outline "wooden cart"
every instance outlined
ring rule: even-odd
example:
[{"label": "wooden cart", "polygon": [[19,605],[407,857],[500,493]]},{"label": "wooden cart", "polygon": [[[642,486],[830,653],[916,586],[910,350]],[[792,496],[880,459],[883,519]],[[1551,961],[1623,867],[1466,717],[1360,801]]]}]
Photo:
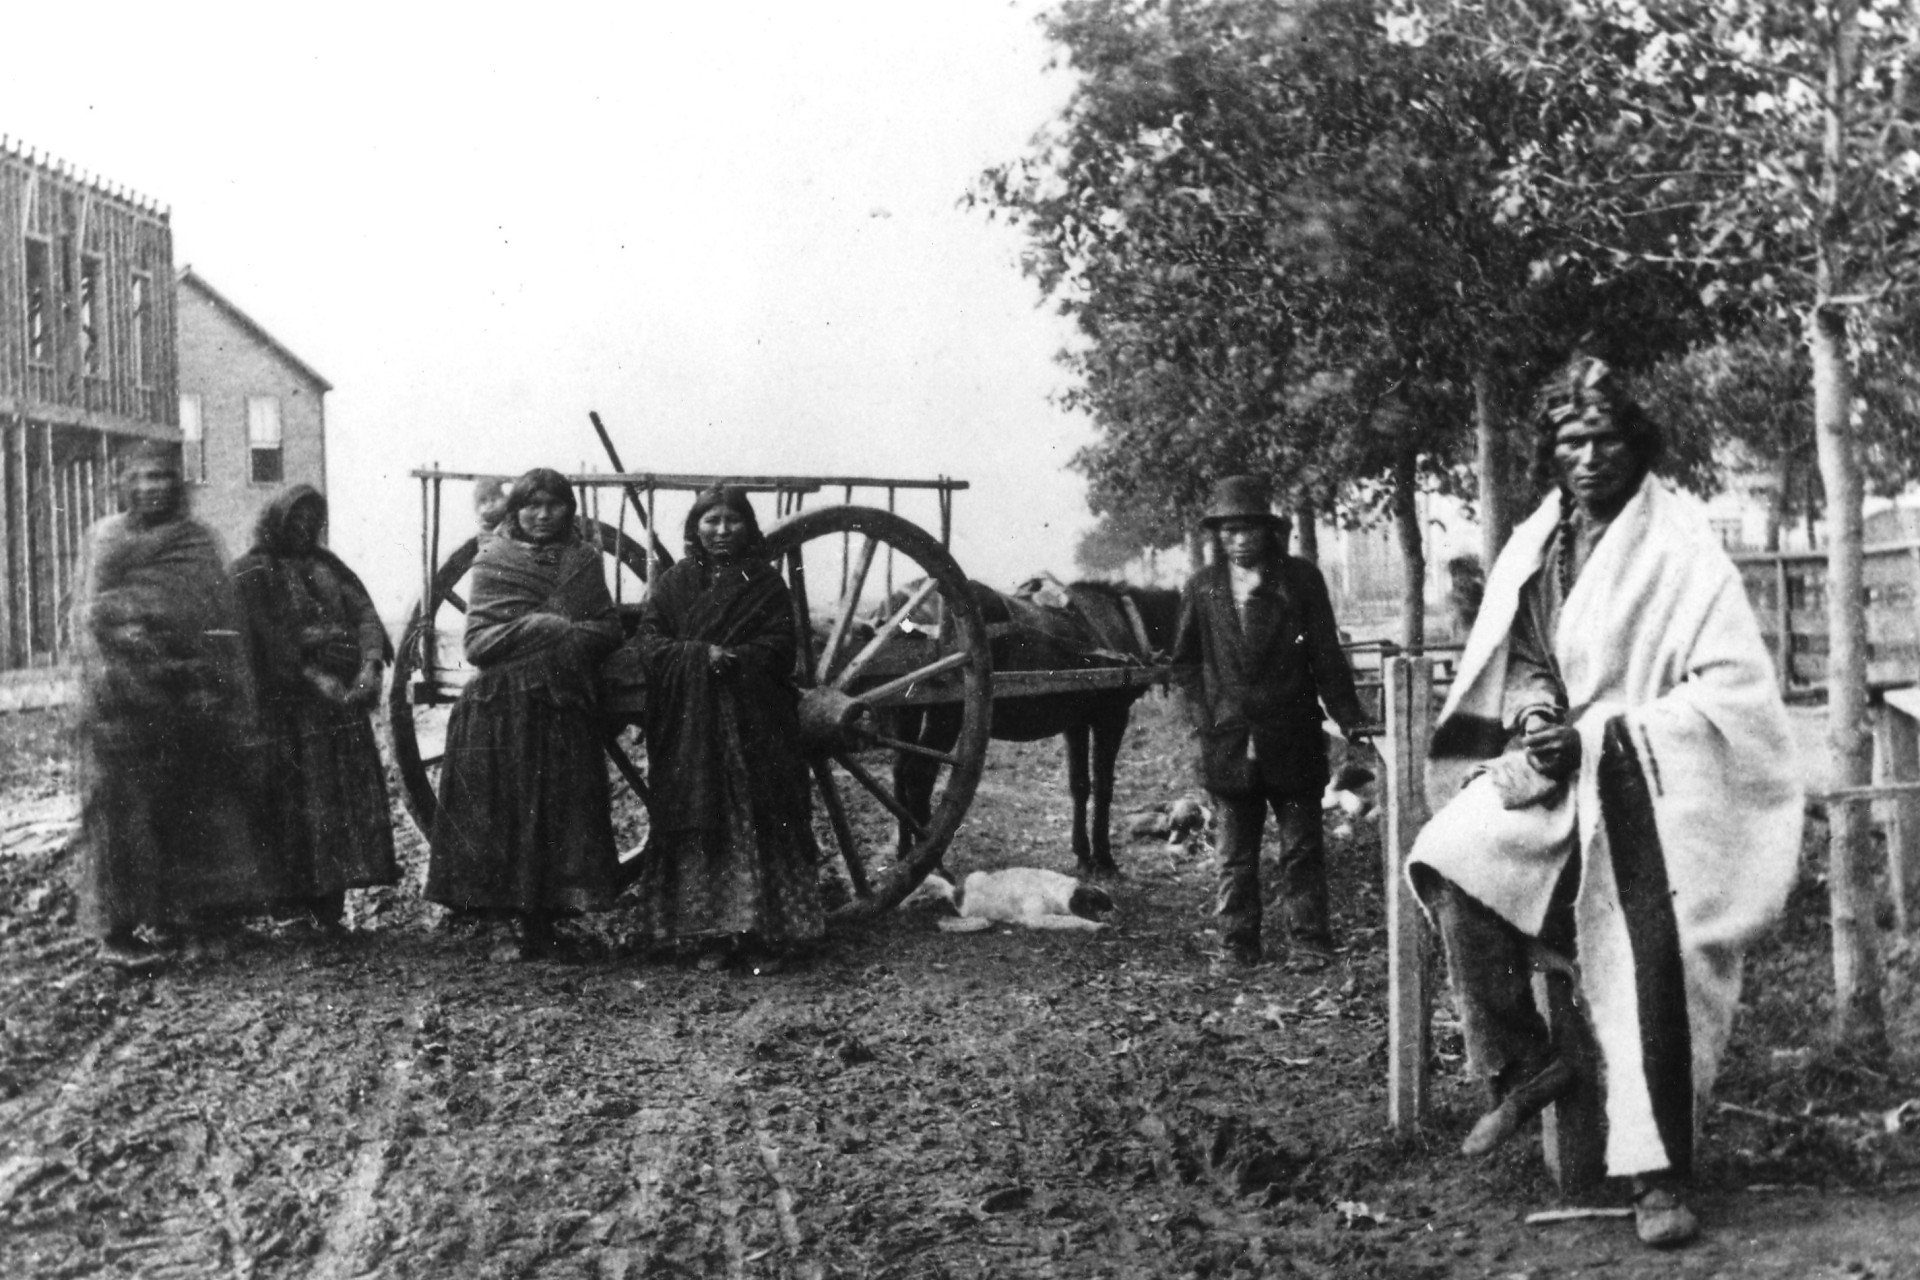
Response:
[{"label": "wooden cart", "polygon": [[[968,486],[954,479],[626,474],[572,474],[584,520],[606,556],[611,589],[624,617],[633,618],[644,583],[672,557],[658,531],[657,503],[726,482],[754,492],[765,528],[767,557],[782,570],[793,599],[803,745],[813,777],[817,835],[844,865],[850,900],[837,914],[853,916],[892,908],[937,864],[962,823],[982,774],[994,697],[1035,696],[1100,687],[1139,687],[1166,679],[1166,669],[1138,666],[994,674],[986,629],[963,572],[948,552],[953,494]],[[421,469],[422,593],[406,619],[388,697],[394,753],[411,816],[424,833],[432,828],[445,717],[471,672],[460,651],[465,580],[479,545],[469,536],[442,556],[443,486],[488,478],[478,473]],[[614,805],[624,884],[636,873],[650,826],[650,799],[638,727],[640,691],[614,689],[607,700],[606,747],[611,766],[626,787]],[[935,703],[958,704],[962,714],[958,738],[949,750],[933,750],[888,736],[888,710]],[[930,812],[923,820],[910,813],[890,777],[895,752],[916,752],[937,767]],[[940,534],[930,534],[895,512],[902,495],[935,502]],[[870,494],[885,496],[885,508],[855,503]],[[896,831],[909,833],[896,857]]]}]

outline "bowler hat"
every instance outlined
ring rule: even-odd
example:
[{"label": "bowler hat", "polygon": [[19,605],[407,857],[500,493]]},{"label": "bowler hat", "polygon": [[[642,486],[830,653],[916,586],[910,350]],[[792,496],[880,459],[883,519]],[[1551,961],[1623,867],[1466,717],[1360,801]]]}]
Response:
[{"label": "bowler hat", "polygon": [[1216,482],[1201,522],[1203,526],[1213,526],[1230,519],[1246,519],[1263,521],[1274,527],[1287,528],[1289,521],[1272,513],[1271,488],[1264,476],[1238,475],[1224,478]]}]

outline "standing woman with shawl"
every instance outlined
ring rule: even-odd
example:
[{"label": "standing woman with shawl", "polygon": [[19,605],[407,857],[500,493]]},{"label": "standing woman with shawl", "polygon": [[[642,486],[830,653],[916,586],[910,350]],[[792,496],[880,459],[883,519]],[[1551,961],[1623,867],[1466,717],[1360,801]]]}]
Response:
[{"label": "standing woman with shawl", "polygon": [[264,909],[268,899],[255,820],[258,737],[241,611],[216,535],[189,517],[177,459],[164,445],[142,444],[124,459],[119,481],[124,510],[89,529],[73,614],[73,633],[82,671],[76,742],[82,806],[80,891],[82,924],[100,938],[103,961],[130,969],[154,968],[163,956],[135,930],[216,931],[241,915]]},{"label": "standing woman with shawl", "polygon": [[607,909],[612,903],[617,859],[610,813],[610,790],[597,710],[596,669],[621,640],[621,628],[604,579],[600,554],[577,537],[575,495],[562,474],[540,467],[514,482],[498,536],[483,539],[471,572],[465,655],[479,670],[463,691],[449,721],[426,888],[426,898],[457,910],[509,915],[517,921],[521,955],[533,959],[552,949],[554,916]]},{"label": "standing woman with shawl", "polygon": [[658,943],[698,941],[707,945],[706,968],[740,959],[763,973],[778,965],[784,952],[824,935],[824,913],[817,881],[806,764],[799,752],[798,696],[791,677],[796,655],[792,601],[778,571],[760,556],[761,533],[744,490],[720,485],[699,494],[685,524],[686,557],[656,578],[647,595],[636,640],[648,682],[645,729],[654,802],[652,835],[639,881],[642,935]]},{"label": "standing woman with shawl", "polygon": [[385,630],[361,581],[337,556],[319,544],[329,511],[325,497],[304,483],[285,490],[261,510],[251,550],[233,564],[233,575],[250,623],[252,661],[263,726],[273,745],[265,807],[268,834],[277,853],[277,889],[282,914],[306,915],[326,933],[341,930],[346,889],[395,883],[398,877],[386,783],[368,712],[378,699],[389,646]]},{"label": "standing woman with shawl", "polygon": [[1738,574],[1697,505],[1652,474],[1661,436],[1601,360],[1576,359],[1547,385],[1537,410],[1542,475],[1559,483],[1500,553],[1432,740],[1427,786],[1437,810],[1413,847],[1408,874],[1441,931],[1472,1070],[1488,1084],[1492,1104],[1462,1148],[1475,1155],[1491,1150],[1578,1082],[1532,1002],[1528,968],[1577,958],[1577,992],[1603,1061],[1607,1173],[1633,1179],[1638,1237],[1661,1248],[1692,1239],[1698,1224],[1681,1199],[1692,1167],[1697,1112],[1711,1086],[1739,999],[1742,949],[1779,913],[1798,864],[1802,799],[1788,723],[1769,655]]}]

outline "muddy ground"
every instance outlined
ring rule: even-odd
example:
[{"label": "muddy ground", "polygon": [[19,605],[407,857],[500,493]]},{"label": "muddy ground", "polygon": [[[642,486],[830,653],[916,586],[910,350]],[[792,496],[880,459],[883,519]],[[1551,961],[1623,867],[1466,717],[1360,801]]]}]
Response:
[{"label": "muddy ground", "polygon": [[[1439,1025],[1432,1123],[1407,1140],[1385,1132],[1379,845],[1369,829],[1333,840],[1335,909],[1351,954],[1328,974],[1210,969],[1206,849],[1127,844],[1120,923],[1106,934],[942,933],[922,914],[836,932],[812,964],[773,977],[710,973],[620,955],[620,919],[602,920],[577,963],[496,963],[487,938],[448,936],[416,899],[422,851],[402,817],[414,884],[360,896],[349,943],[327,946],[264,929],[230,956],[135,980],[101,971],[73,927],[68,854],[53,831],[70,783],[54,717],[0,720],[0,806],[11,847],[0,864],[0,1276],[523,1277],[1920,1276],[1920,1032],[1911,949],[1892,947],[1888,988],[1896,1023],[1892,1060],[1849,1064],[1818,1048],[1829,977],[1821,884],[1809,874],[1783,927],[1758,951],[1719,1104],[1707,1120],[1700,1244],[1671,1256],[1645,1253],[1618,1219],[1529,1227],[1522,1216],[1555,1203],[1532,1141],[1472,1163],[1453,1151],[1478,1102],[1461,1078],[1458,1037]],[[983,788],[948,859],[953,868],[1069,864],[1059,748],[995,744]],[[1168,799],[1186,785],[1181,737],[1167,708],[1150,697],[1136,718],[1119,779],[1123,812]]]}]

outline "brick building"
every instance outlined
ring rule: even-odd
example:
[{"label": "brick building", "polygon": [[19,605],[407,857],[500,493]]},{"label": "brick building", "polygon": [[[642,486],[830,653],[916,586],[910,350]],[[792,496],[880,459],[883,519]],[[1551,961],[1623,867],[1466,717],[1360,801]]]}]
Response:
[{"label": "brick building", "polygon": [[259,508],[281,486],[303,482],[325,490],[325,440],[324,397],[331,384],[188,266],[177,277],[179,418],[182,434],[183,470],[190,484],[193,513],[219,534],[232,556],[246,550]]},{"label": "brick building", "polygon": [[119,453],[141,438],[178,440],[172,243],[168,212],[151,202],[0,137],[0,530],[4,530],[4,554],[0,554],[0,677],[53,667],[72,644],[68,619],[84,532],[90,523],[113,510],[112,471]]}]

